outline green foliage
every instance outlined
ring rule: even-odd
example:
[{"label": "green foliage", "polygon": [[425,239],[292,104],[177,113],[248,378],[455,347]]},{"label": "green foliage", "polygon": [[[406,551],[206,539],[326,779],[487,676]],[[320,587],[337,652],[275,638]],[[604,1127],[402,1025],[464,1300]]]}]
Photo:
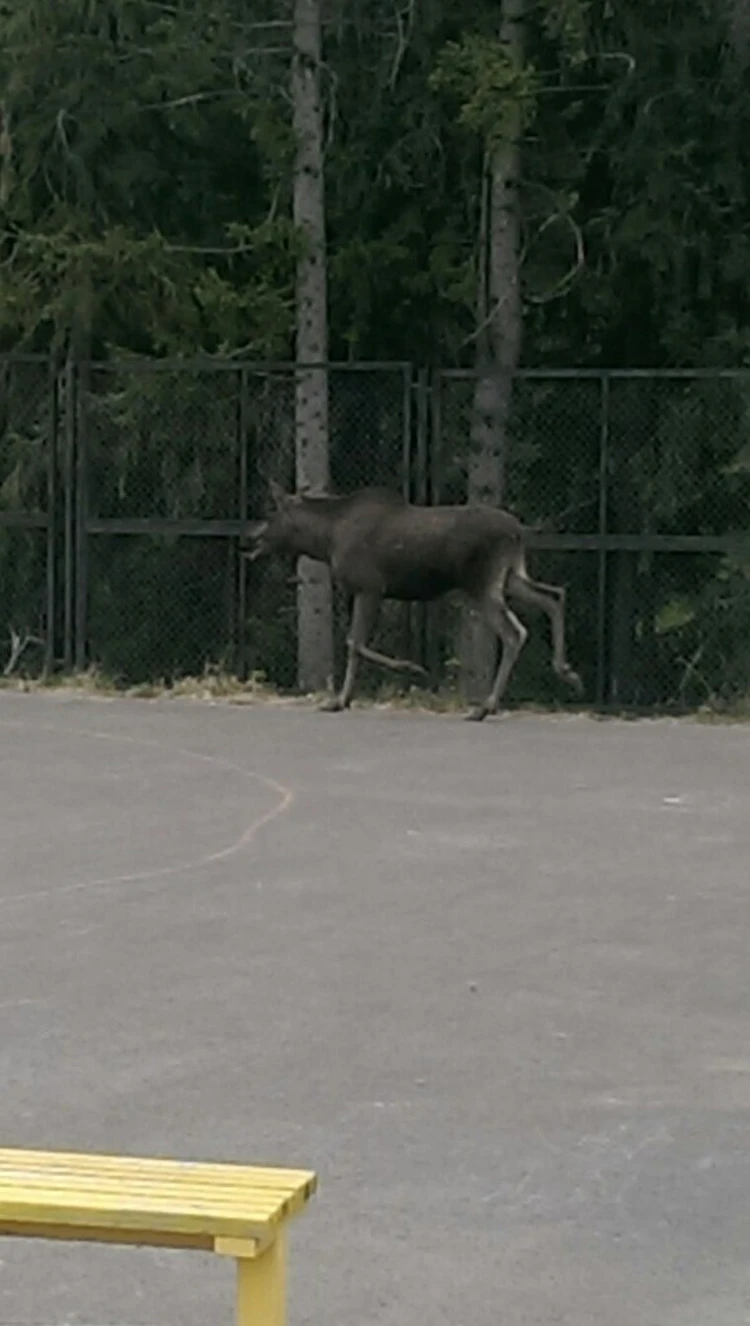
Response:
[{"label": "green foliage", "polygon": [[[336,354],[433,360],[470,357],[482,152],[520,107],[524,124],[522,198],[525,227],[525,288],[531,298],[553,289],[574,259],[572,216],[583,231],[587,264],[562,299],[526,305],[525,354],[530,362],[736,363],[746,352],[749,249],[746,234],[748,112],[740,57],[733,55],[725,0],[692,1],[682,9],[677,41],[672,8],[631,0],[617,7],[591,0],[545,0],[528,8],[525,23],[526,64],[516,72],[499,38],[500,7],[492,0],[471,0],[459,10],[435,0],[404,18],[389,17],[378,0],[361,0],[355,10],[333,6],[326,32],[325,71],[332,348]],[[277,26],[289,11],[254,0],[180,0],[178,4],[20,0],[0,13],[0,345],[43,347],[76,331],[98,352],[113,348],[159,353],[247,351],[261,355],[285,355],[290,347],[295,241],[289,227],[292,139],[287,92],[289,29]]]},{"label": "green foliage", "polygon": [[[683,6],[676,42],[672,8],[634,3],[615,8],[595,34],[602,53],[620,51],[632,57],[632,69],[604,94],[594,93],[569,124],[578,137],[587,129],[590,144],[581,185],[581,204],[586,209],[589,262],[585,281],[580,285],[581,312],[596,321],[600,355],[611,362],[650,364],[737,364],[746,354],[748,313],[743,214],[747,194],[748,110],[741,69],[731,54],[728,6],[721,0]],[[592,134],[587,125],[594,111],[599,125]]]},{"label": "green foliage", "polygon": [[[191,0],[172,6],[114,0],[95,5],[55,0],[26,0],[0,19],[0,101],[2,109],[0,344],[38,348],[71,339],[100,353],[111,347],[158,353],[213,352],[247,348],[263,356],[287,348],[292,319],[294,244],[288,219],[275,213],[263,118],[269,117],[264,92],[272,67],[257,78],[236,34],[232,3],[220,8]],[[264,107],[258,126],[250,126],[253,105]]]},{"label": "green foliage", "polygon": [[521,126],[529,124],[534,115],[537,80],[534,67],[530,63],[520,70],[516,69],[507,46],[497,38],[471,33],[458,41],[448,42],[442,50],[436,69],[429,81],[431,87],[438,91],[446,89],[459,100],[459,122],[478,135],[490,146],[506,137],[514,125],[519,102],[522,114]]}]

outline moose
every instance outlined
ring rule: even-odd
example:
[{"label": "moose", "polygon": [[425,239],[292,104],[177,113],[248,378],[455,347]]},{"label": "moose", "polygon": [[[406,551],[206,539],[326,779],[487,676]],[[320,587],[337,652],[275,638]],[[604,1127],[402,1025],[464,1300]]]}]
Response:
[{"label": "moose", "polygon": [[353,602],[346,672],[341,691],[322,706],[328,712],[344,711],[351,703],[359,663],[362,659],[392,670],[424,674],[419,664],[381,654],[368,645],[383,599],[427,602],[456,591],[477,607],[502,644],[502,655],[489,695],[466,716],[478,722],[496,711],[528,633],[507,603],[507,597],[542,611],[551,621],[554,672],[578,694],[583,693],[580,678],[567,662],[565,643],[565,589],[533,580],[526,571],[523,524],[509,512],[488,506],[417,506],[382,488],[364,488],[343,496],[288,493],[271,480],[272,513],[250,530],[243,554],[252,561],[266,555],[307,556],[328,564],[335,581]]}]

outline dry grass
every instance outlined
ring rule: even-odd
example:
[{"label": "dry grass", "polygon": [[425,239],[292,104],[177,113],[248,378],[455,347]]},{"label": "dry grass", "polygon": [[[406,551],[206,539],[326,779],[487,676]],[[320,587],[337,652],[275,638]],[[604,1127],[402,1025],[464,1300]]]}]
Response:
[{"label": "dry grass", "polygon": [[146,682],[133,685],[125,684],[94,667],[84,671],[67,674],[56,674],[48,678],[9,677],[3,680],[2,688],[18,691],[62,691],[87,695],[91,694],[146,699],[181,697],[208,700],[222,699],[238,703],[278,700],[280,696],[261,676],[254,674],[244,682],[231,674],[216,670],[207,670],[202,676]]},{"label": "dry grass", "polygon": [[702,706],[694,715],[696,721],[708,724],[737,724],[750,722],[750,695],[737,698],[731,702],[718,701]]},{"label": "dry grass", "polygon": [[[38,678],[15,675],[0,679],[0,690],[20,692],[46,691],[114,698],[119,697],[148,700],[177,698],[242,705],[316,706],[326,698],[321,692],[303,695],[282,692],[268,683],[263,674],[254,672],[246,681],[219,669],[207,669],[204,675],[127,685],[94,667],[81,672]],[[371,695],[359,695],[353,702],[353,708],[419,712],[446,715],[465,712],[467,705],[456,686],[448,686],[435,691],[415,686],[405,689],[387,681]],[[509,707],[506,714],[573,715],[585,716],[598,721],[616,720],[642,721],[663,718],[663,714],[622,710],[595,711],[583,706],[526,703]],[[708,724],[737,724],[750,722],[750,698],[749,694],[730,703],[716,700],[691,713],[671,715],[674,718]]]}]

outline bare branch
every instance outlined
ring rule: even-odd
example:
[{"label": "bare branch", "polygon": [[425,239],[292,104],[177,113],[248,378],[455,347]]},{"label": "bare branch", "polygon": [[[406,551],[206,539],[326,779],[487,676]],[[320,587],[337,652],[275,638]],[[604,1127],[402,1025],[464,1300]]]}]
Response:
[{"label": "bare branch", "polygon": [[624,61],[627,65],[627,76],[631,76],[636,71],[636,60],[630,53],[623,51],[617,51],[615,52],[603,52],[598,55],[598,60],[617,60]]},{"label": "bare branch", "polygon": [[703,685],[708,699],[711,700],[712,688],[699,668],[706,646],[706,641],[701,641],[689,660],[680,655],[680,663],[684,664],[683,674],[678,684],[677,691],[684,702],[685,693],[690,680],[694,677]]},{"label": "bare branch", "polygon": [[490,310],[477,328],[476,328],[460,343],[462,347],[470,344],[476,340],[487,330],[494,320],[497,315],[509,300],[511,292],[517,282],[517,278],[514,278],[514,282],[510,283],[510,288],[495,302]]},{"label": "bare branch", "polygon": [[44,641],[39,637],[29,633],[22,635],[11,625],[9,629],[11,641],[11,650],[9,658],[3,670],[3,676],[7,677],[11,676],[28,646],[32,644],[43,645]]},{"label": "bare branch", "polygon": [[395,86],[413,29],[414,19],[415,0],[408,0],[403,12],[397,5],[395,15],[397,27],[397,45],[388,82],[392,91]]},{"label": "bare branch", "polygon": [[[501,302],[487,313],[488,283],[488,257],[489,191],[489,158],[486,150],[482,160],[477,271],[477,326],[461,343],[462,348],[483,337],[496,313],[502,305]],[[480,347],[486,350],[486,346]]]},{"label": "bare branch", "polygon": [[142,110],[166,110],[238,95],[236,88],[210,92],[200,92],[186,95],[167,101],[161,101],[146,103],[137,109]]},{"label": "bare branch", "polygon": [[[272,29],[289,29],[293,26],[291,18],[287,19],[259,20],[248,22],[244,22],[234,19],[227,20],[229,26],[244,31],[250,31]],[[154,0],[150,0],[150,7],[177,18],[182,16],[181,10],[176,6]]]},{"label": "bare branch", "polygon": [[243,49],[243,56],[254,55],[278,54],[288,56],[289,52],[289,47],[285,46],[259,46],[255,47],[247,47]]},{"label": "bare branch", "polygon": [[237,256],[254,250],[254,244],[245,243],[230,247],[215,246],[183,245],[167,243],[164,246],[166,252],[180,254],[185,254],[228,257]]},{"label": "bare branch", "polygon": [[[231,257],[254,251],[256,245],[252,243],[241,243],[234,246],[215,246],[185,245],[173,243],[166,241],[163,246],[165,252],[173,254],[190,254],[204,256]],[[22,231],[0,230],[0,239],[5,239],[13,241],[22,238],[35,238],[39,237],[34,232]],[[278,203],[278,189],[277,194],[273,197],[267,220],[272,220],[276,214]],[[7,265],[11,262],[14,255],[10,254],[9,259],[5,259],[3,265]]]},{"label": "bare branch", "polygon": [[[541,305],[560,297],[567,292],[585,264],[585,249],[582,231],[568,211],[558,210],[545,219],[533,239],[524,249],[519,257],[518,270],[521,270],[532,246],[551,225],[558,219],[565,221],[571,229],[575,238],[576,256],[573,265],[553,287],[539,295],[528,294],[524,296],[529,303]],[[514,278],[514,281],[492,307],[476,328],[460,343],[462,348],[479,339],[491,324],[510,298],[518,278]]]},{"label": "bare branch", "polygon": [[567,292],[585,265],[585,249],[582,231],[568,211],[561,211],[547,218],[537,233],[535,240],[556,220],[560,219],[566,222],[572,230],[576,248],[576,256],[573,265],[555,285],[541,295],[527,295],[526,297],[531,304],[542,305],[560,297]]},{"label": "bare branch", "polygon": [[271,224],[276,218],[281,188],[281,183],[277,183],[272,196],[265,224]]},{"label": "bare branch", "polygon": [[337,94],[339,83],[338,76],[330,65],[323,60],[320,65],[321,72],[325,72],[328,77],[329,94],[325,117],[326,121],[326,135],[324,147],[324,152],[332,145],[338,112]]},{"label": "bare branch", "polygon": [[57,114],[55,122],[55,132],[61,144],[66,155],[72,159],[73,155],[65,129],[65,120],[67,117],[67,112],[64,107],[60,107]]}]

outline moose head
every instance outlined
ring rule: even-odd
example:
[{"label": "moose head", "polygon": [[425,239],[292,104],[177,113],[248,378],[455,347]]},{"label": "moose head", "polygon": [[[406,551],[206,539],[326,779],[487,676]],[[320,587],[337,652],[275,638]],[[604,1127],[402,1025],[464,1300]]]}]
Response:
[{"label": "moose head", "polygon": [[308,555],[324,560],[328,552],[329,534],[328,523],[320,520],[322,512],[315,507],[325,502],[325,498],[316,498],[303,493],[289,494],[272,478],[268,483],[272,507],[271,513],[264,519],[254,524],[249,531],[249,546],[243,549],[243,555],[251,561],[274,553],[293,556]]}]

